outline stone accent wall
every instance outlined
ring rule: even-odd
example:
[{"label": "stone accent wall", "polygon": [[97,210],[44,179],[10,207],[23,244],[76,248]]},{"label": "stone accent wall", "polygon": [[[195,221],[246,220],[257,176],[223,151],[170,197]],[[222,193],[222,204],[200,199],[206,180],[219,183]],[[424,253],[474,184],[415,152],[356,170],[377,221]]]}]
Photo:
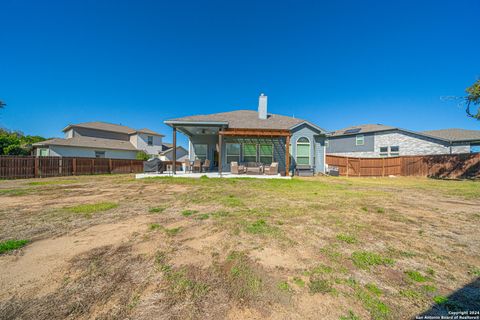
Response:
[{"label": "stone accent wall", "polygon": [[400,150],[399,149],[400,156],[411,155],[447,154],[468,153],[470,152],[470,145],[466,143],[454,145],[450,147],[449,143],[411,133],[399,131],[389,131],[385,132],[379,132],[375,133],[374,144],[374,152],[345,152],[327,153],[333,155],[355,157],[380,157],[380,147],[399,146]]},{"label": "stone accent wall", "polygon": [[378,156],[380,156],[380,147],[391,146],[400,146],[400,155],[417,155],[440,154],[450,154],[450,147],[448,143],[426,137],[404,132],[397,131],[395,132],[380,132],[375,134],[374,153]]}]

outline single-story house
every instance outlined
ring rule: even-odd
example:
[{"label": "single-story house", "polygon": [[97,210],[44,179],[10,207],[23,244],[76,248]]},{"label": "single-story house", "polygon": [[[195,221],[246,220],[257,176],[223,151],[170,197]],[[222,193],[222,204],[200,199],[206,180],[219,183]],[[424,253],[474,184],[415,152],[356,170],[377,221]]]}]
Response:
[{"label": "single-story house", "polygon": [[354,126],[331,132],[328,136],[326,151],[327,155],[334,155],[356,157],[383,157],[409,155],[455,154],[464,153],[480,152],[480,130],[450,129],[417,132],[396,127],[379,124],[368,124],[364,125]]},{"label": "single-story house", "polygon": [[102,122],[88,122],[84,123],[74,124],[69,125],[63,129],[64,134],[64,138],[56,138],[33,144],[35,156],[85,157],[109,158],[124,159],[136,159],[137,153],[142,151],[153,157],[159,157],[163,152],[168,151],[170,147],[162,142],[163,135],[146,128],[137,130],[126,126]]},{"label": "single-story house", "polygon": [[199,159],[204,161],[210,159],[210,169],[222,172],[230,172],[230,162],[247,163],[255,162],[268,165],[276,161],[279,165],[279,172],[284,175],[298,164],[310,166],[316,172],[325,172],[325,130],[305,120],[276,114],[267,113],[267,96],[262,94],[259,98],[258,110],[239,110],[213,114],[188,116],[164,121],[167,125],[173,128],[173,144],[176,145],[176,131],[180,132],[187,136],[189,140],[188,156],[191,161]]}]

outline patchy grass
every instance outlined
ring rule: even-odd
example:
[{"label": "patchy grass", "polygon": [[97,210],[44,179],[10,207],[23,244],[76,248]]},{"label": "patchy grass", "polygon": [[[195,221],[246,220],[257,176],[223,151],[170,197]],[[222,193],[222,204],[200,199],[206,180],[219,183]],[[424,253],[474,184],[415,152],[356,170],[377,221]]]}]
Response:
[{"label": "patchy grass", "polygon": [[271,234],[277,232],[278,230],[277,228],[269,225],[265,220],[261,219],[259,219],[252,223],[250,223],[245,226],[245,230],[247,233],[256,234]]},{"label": "patchy grass", "polygon": [[109,202],[99,202],[101,203],[87,204],[82,204],[75,206],[66,208],[67,211],[78,214],[82,214],[86,216],[87,217],[91,217],[92,214],[109,210],[119,207],[117,203]]},{"label": "patchy grass", "polygon": [[234,251],[229,254],[227,258],[226,269],[226,279],[230,288],[230,291],[232,295],[241,300],[250,300],[259,296],[263,288],[264,284],[261,277],[253,270],[247,256],[243,253]]},{"label": "patchy grass", "polygon": [[163,228],[160,224],[156,223],[152,223],[150,224],[149,225],[149,230],[155,230]]},{"label": "patchy grass", "polygon": [[30,193],[30,190],[25,188],[21,189],[0,189],[0,196],[22,196],[26,195]]},{"label": "patchy grass", "polygon": [[[480,275],[480,249],[473,245],[478,242],[479,212],[479,183],[420,179],[318,177],[287,180],[166,178],[135,180],[132,175],[77,177],[75,184],[65,187],[51,179],[45,179],[45,187],[28,186],[29,181],[2,181],[2,190],[6,190],[0,210],[0,239],[61,239],[66,233],[80,243],[89,243],[85,235],[92,226],[112,233],[112,237],[99,237],[85,253],[63,265],[61,260],[55,261],[56,248],[42,247],[41,253],[53,253],[44,261],[62,264],[64,273],[58,275],[59,289],[46,297],[35,296],[23,298],[22,274],[29,270],[18,270],[19,264],[6,265],[3,272],[12,276],[15,286],[6,286],[4,290],[12,293],[12,301],[0,302],[0,318],[117,318],[121,319],[154,318],[161,314],[169,314],[180,319],[222,318],[226,316],[277,318],[309,318],[317,312],[342,319],[410,319],[430,308],[434,298],[441,294],[448,296]],[[80,202],[109,202],[122,198],[121,206],[107,214],[86,214],[90,219],[69,212],[68,208]],[[450,301],[438,308],[451,310],[455,301]],[[37,250],[45,241],[39,242],[27,250]],[[48,279],[55,279],[56,274],[49,274]],[[164,212],[169,215],[150,215]],[[27,259],[29,254],[18,258]]]},{"label": "patchy grass", "polygon": [[404,272],[409,278],[410,279],[416,282],[425,282],[429,280],[429,278],[425,276],[423,276],[420,272],[413,270],[408,270]]},{"label": "patchy grass", "polygon": [[27,240],[5,240],[7,241],[0,242],[0,254],[2,254],[6,252],[18,249],[24,246],[30,242]]},{"label": "patchy grass", "polygon": [[310,293],[314,294],[319,293],[329,293],[334,291],[334,290],[331,284],[328,280],[313,277],[312,279],[311,277],[308,285],[310,292]]},{"label": "patchy grass", "polygon": [[294,283],[299,287],[303,288],[305,285],[305,281],[301,278],[297,277],[294,277],[293,280]]},{"label": "patchy grass", "polygon": [[361,320],[361,318],[359,316],[355,315],[355,313],[353,311],[349,310],[348,315],[344,316],[342,316],[338,319],[341,320]]},{"label": "patchy grass", "polygon": [[357,243],[357,241],[356,237],[352,235],[346,234],[340,233],[342,234],[337,234],[336,238],[341,241],[346,243],[351,244]]},{"label": "patchy grass", "polygon": [[162,207],[164,206],[160,207],[153,207],[149,209],[149,213],[155,214],[159,213],[163,213],[166,209],[166,207]]},{"label": "patchy grass", "polygon": [[78,181],[76,180],[44,180],[42,181],[35,181],[27,183],[27,185],[32,186],[42,186],[55,185],[70,184],[75,183]]},{"label": "patchy grass", "polygon": [[210,216],[209,214],[205,213],[203,214],[201,214],[196,217],[196,219],[201,220],[205,220],[209,218]]},{"label": "patchy grass", "polygon": [[441,305],[441,304],[445,304],[449,302],[449,299],[448,298],[444,296],[438,295],[439,296],[435,296],[433,299],[434,302]]},{"label": "patchy grass", "polygon": [[381,265],[394,265],[394,259],[384,257],[379,254],[373,252],[365,251],[356,251],[352,253],[351,258],[355,266],[356,266],[362,269],[370,269],[370,267]]},{"label": "patchy grass", "polygon": [[188,217],[193,215],[199,212],[196,210],[183,210],[181,213],[183,216]]}]

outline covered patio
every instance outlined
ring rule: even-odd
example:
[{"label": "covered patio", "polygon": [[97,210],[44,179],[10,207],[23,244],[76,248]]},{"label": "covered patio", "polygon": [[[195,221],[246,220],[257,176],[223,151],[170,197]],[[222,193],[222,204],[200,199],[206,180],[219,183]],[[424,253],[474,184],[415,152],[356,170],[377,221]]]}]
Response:
[{"label": "covered patio", "polygon": [[[216,173],[210,177],[259,177],[265,175],[262,169],[256,175],[249,171],[241,174],[232,174],[230,168],[231,162],[244,163],[257,163],[261,166],[268,166],[272,163],[277,163],[278,169],[278,176],[288,176],[290,165],[290,142],[291,134],[289,130],[275,129],[254,129],[228,128],[228,122],[218,121],[201,122],[179,121],[166,121],[166,124],[172,127],[173,149],[177,148],[177,131],[182,133],[189,138],[189,161],[202,161],[202,165],[208,161],[210,165],[209,170],[203,174]],[[200,173],[190,173],[178,170],[178,166],[173,166],[171,170],[171,175],[194,176]],[[172,161],[176,164],[176,154]]]}]

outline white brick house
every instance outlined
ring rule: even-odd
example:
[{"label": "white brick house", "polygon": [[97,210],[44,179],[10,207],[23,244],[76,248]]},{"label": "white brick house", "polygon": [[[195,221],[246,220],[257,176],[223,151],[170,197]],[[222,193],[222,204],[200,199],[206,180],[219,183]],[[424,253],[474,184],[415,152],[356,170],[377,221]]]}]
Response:
[{"label": "white brick house", "polygon": [[370,124],[351,127],[335,131],[329,134],[326,150],[327,154],[354,157],[381,157],[411,155],[450,154],[467,153],[480,152],[480,130],[450,129],[418,132],[377,124]]}]

